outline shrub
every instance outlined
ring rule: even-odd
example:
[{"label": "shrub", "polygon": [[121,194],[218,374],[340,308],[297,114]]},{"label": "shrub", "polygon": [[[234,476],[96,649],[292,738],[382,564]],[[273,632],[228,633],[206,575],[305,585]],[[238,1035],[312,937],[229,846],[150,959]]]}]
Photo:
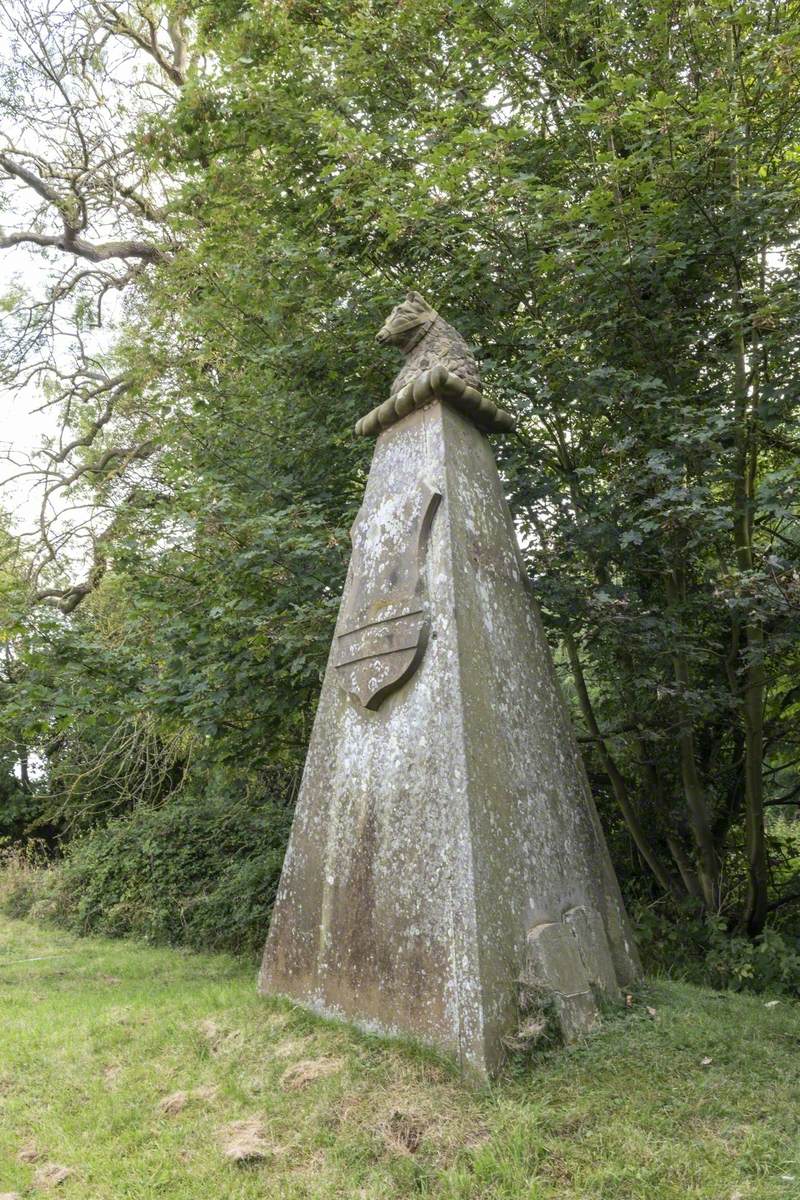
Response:
[{"label": "shrub", "polygon": [[63,861],[6,887],[0,899],[4,911],[15,916],[29,915],[52,920],[73,932],[138,937],[150,941],[253,955],[263,946],[291,822],[289,805],[273,798],[227,800],[220,797],[198,799],[184,796],[161,808],[140,807],[131,814],[94,829],[68,845]]},{"label": "shrub", "polygon": [[46,873],[43,869],[46,859],[44,851],[40,844],[32,841],[23,846],[12,845],[0,850],[0,909],[10,917],[23,917],[29,915],[41,892]]},{"label": "shrub", "polygon": [[718,916],[703,918],[690,911],[678,912],[658,911],[651,907],[640,910],[636,915],[637,934],[645,969],[724,989],[781,992],[800,996],[800,937],[790,928],[780,930],[770,927],[753,940],[731,932],[727,920]]},{"label": "shrub", "polygon": [[741,936],[729,936],[724,922],[717,918],[709,921],[708,949],[705,960],[710,982],[733,990],[778,991],[800,995],[800,939],[772,929],[767,929],[753,941]]}]

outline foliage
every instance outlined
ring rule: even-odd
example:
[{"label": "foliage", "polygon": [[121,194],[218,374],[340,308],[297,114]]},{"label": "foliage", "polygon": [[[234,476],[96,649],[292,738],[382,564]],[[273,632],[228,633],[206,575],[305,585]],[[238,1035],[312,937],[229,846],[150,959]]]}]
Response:
[{"label": "foliage", "polygon": [[726,990],[800,996],[800,939],[794,930],[767,929],[755,938],[731,935],[727,922],[721,917],[698,918],[696,913],[684,910],[677,914],[647,909],[636,914],[636,929],[643,960],[647,969]]},{"label": "foliage", "polygon": [[724,922],[718,921],[711,925],[710,953],[707,958],[707,965],[711,978],[719,980],[720,984],[736,990],[746,988],[758,991],[789,991],[800,996],[800,944],[796,937],[790,941],[774,930],[766,930],[753,940],[742,937],[728,937]]},{"label": "foliage", "polygon": [[[774,870],[767,847],[764,801],[794,796],[797,718],[792,665],[797,652],[797,449],[792,434],[796,353],[797,136],[800,94],[786,51],[796,30],[794,9],[784,5],[676,10],[671,6],[555,5],[542,14],[510,7],[405,4],[402,10],[337,6],[273,10],[265,23],[260,7],[211,3],[198,6],[201,35],[220,57],[220,77],[196,81],[152,139],[158,155],[188,171],[185,195],[198,219],[198,261],[213,262],[213,293],[183,296],[181,329],[200,320],[206,340],[222,294],[244,312],[270,314],[259,339],[277,372],[288,361],[293,381],[308,375],[309,354],[326,363],[323,385],[331,397],[357,391],[362,412],[372,403],[348,348],[404,283],[446,300],[449,317],[481,343],[487,388],[519,417],[521,435],[498,449],[552,638],[564,647],[584,728],[640,856],[663,891],[743,921],[752,934],[764,926]],[[228,324],[215,369],[240,385],[247,361]],[[331,321],[345,349],[330,353]]]},{"label": "foliage", "polygon": [[28,916],[48,889],[50,880],[47,856],[41,847],[30,841],[23,846],[13,844],[0,852],[0,911],[13,918]]},{"label": "foliage", "polygon": [[382,397],[397,364],[371,349],[373,333],[405,287],[415,286],[480,348],[486,391],[518,416],[518,434],[496,445],[506,488],[627,891],[646,903],[667,895],[673,913],[690,911],[757,939],[797,890],[775,834],[775,814],[798,806],[800,550],[797,422],[800,90],[798,8],[786,2],[612,4],[599,0],[531,6],[512,0],[460,4],[407,0],[404,5],[197,0],[173,7],[192,50],[170,104],[148,108],[126,145],[148,180],[170,181],[158,236],[171,252],[137,274],[112,362],[124,379],[124,399],[104,425],[105,396],[84,396],[78,427],[95,454],[124,445],[147,446],[147,459],[85,469],[63,494],[91,498],[112,514],[85,590],[71,588],[47,559],[65,617],[24,616],[12,639],[19,670],[3,713],[5,745],[30,745],[47,766],[38,817],[56,837],[129,814],[145,823],[190,795],[215,806],[215,772],[238,768],[296,770],[302,759],[370,448],[351,437],[352,423]]},{"label": "foliage", "polygon": [[23,837],[29,824],[40,812],[40,805],[31,783],[29,755],[25,734],[28,719],[16,707],[18,683],[22,672],[20,635],[24,627],[24,614],[27,609],[23,572],[18,545],[8,526],[8,519],[0,511],[0,851],[6,842],[16,843]]},{"label": "foliage", "polygon": [[40,873],[23,872],[6,890],[1,907],[12,916],[36,915],[76,932],[136,936],[149,941],[219,949],[254,956],[262,947],[281,867],[291,813],[284,799],[268,793],[246,794],[196,797],[184,796],[161,808],[138,806],[131,816],[117,818],[72,842],[66,860]]}]

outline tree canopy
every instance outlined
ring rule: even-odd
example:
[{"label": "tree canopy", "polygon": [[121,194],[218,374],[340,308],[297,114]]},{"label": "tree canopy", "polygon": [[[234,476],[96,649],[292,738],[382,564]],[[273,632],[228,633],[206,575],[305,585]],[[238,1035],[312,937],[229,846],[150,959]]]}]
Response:
[{"label": "tree canopy", "polygon": [[[781,817],[800,804],[798,355],[800,194],[800,13],[793,2],[674,3],[368,2],[41,0],[23,15],[6,10],[12,49],[1,75],[9,116],[0,155],[9,219],[0,246],[39,254],[39,275],[10,283],[4,300],[7,386],[37,384],[61,420],[61,434],[28,469],[43,501],[38,529],[8,542],[18,582],[8,605],[2,731],[7,786],[36,793],[40,822],[54,836],[181,795],[279,786],[290,802],[313,711],[371,448],[353,437],[353,422],[385,397],[395,364],[373,346],[374,331],[405,289],[415,286],[478,348],[486,392],[517,416],[517,434],[495,444],[508,496],[620,871],[629,889],[718,915],[755,936],[800,893],[800,857]],[[35,783],[12,765],[32,759],[44,765]]]}]

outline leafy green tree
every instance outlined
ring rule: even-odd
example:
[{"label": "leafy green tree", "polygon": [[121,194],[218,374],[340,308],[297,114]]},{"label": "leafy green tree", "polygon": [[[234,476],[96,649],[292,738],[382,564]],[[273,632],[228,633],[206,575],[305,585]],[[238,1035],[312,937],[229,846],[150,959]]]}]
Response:
[{"label": "leafy green tree", "polygon": [[[552,634],[564,646],[585,728],[635,845],[659,885],[673,895],[738,912],[752,934],[764,927],[771,877],[764,809],[792,756],[797,714],[788,663],[797,652],[795,370],[797,314],[797,14],[790,4],[556,4],[538,12],[513,3],[452,6],[411,2],[398,9],[373,5],[197,6],[201,35],[219,56],[219,76],[194,82],[158,141],[160,154],[186,171],[206,281],[180,310],[208,328],[217,293],[246,314],[241,338],[223,346],[219,380],[242,379],[246,340],[254,336],[288,391],[309,379],[309,356],[328,365],[313,391],[344,420],[383,394],[350,351],[400,289],[412,283],[446,305],[448,314],[483,346],[486,385],[520,416],[520,436],[499,451]],[[745,862],[742,893],[730,867]]]},{"label": "leafy green tree", "polygon": [[[145,711],[160,745],[191,747],[191,785],[269,765],[296,772],[302,756],[347,555],[346,531],[359,500],[371,448],[352,436],[352,423],[384,396],[395,365],[374,351],[372,334],[404,289],[417,286],[480,348],[486,390],[518,416],[518,433],[496,445],[510,500],[613,844],[632,843],[647,889],[725,916],[757,936],[770,911],[799,895],[769,822],[770,806],[789,813],[798,800],[798,612],[800,608],[797,405],[800,16],[792,3],[619,4],[590,0],[533,7],[518,0],[458,4],[409,0],[402,5],[209,0],[180,6],[181,30],[192,43],[173,108],[144,115],[135,148],[148,179],[174,180],[165,220],[170,254],[138,276],[113,366],[125,377],[125,398],[92,447],[146,446],[147,456],[79,477],[113,514],[95,576],[53,598],[74,611],[37,650],[43,680],[48,662],[75,665],[29,701],[43,728],[52,724],[56,692],[71,678],[59,769],[76,778],[117,728],[131,730]],[[87,396],[81,418],[94,431],[105,401]]]}]

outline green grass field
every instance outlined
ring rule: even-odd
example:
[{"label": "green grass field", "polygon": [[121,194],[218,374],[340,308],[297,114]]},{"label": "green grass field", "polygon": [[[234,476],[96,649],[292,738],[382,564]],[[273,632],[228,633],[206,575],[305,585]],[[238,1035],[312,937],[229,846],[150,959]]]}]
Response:
[{"label": "green grass field", "polygon": [[57,1195],[65,1200],[177,1200],[434,1197],[450,1200],[685,1200],[796,1200],[800,1195],[800,1004],[719,993],[671,982],[653,982],[583,1045],[514,1064],[492,1088],[476,1093],[463,1087],[449,1066],[419,1050],[358,1034],[255,995],[254,970],[229,959],[112,941],[76,939],[38,926],[1,919],[0,924],[0,1195]]}]

